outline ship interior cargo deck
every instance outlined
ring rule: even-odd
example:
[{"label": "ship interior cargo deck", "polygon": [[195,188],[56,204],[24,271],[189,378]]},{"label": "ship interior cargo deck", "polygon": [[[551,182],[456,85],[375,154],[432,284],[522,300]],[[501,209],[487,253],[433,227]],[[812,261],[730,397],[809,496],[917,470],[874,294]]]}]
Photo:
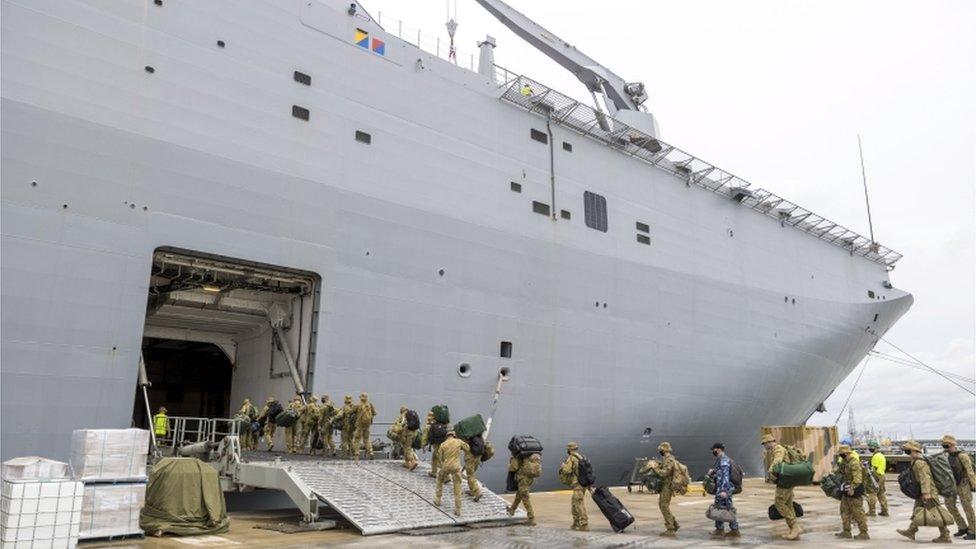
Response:
[{"label": "ship interior cargo deck", "polygon": [[[268,395],[285,402],[312,381],[315,347],[315,329],[318,318],[319,277],[312,273],[161,247],[154,255],[148,290],[142,355],[149,384],[147,391],[151,414],[164,406],[171,417],[212,419],[232,417],[246,397],[259,409]],[[133,421],[135,426],[147,426],[147,408],[143,392],[139,388],[134,396]]]}]

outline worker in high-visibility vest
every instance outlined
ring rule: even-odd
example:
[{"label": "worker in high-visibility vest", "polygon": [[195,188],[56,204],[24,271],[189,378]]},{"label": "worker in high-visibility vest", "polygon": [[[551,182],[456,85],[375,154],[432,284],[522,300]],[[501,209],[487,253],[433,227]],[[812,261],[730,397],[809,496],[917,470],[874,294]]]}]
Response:
[{"label": "worker in high-visibility vest", "polygon": [[158,413],[153,418],[153,423],[154,433],[156,437],[164,437],[168,435],[168,422],[167,409],[164,407],[160,407]]}]

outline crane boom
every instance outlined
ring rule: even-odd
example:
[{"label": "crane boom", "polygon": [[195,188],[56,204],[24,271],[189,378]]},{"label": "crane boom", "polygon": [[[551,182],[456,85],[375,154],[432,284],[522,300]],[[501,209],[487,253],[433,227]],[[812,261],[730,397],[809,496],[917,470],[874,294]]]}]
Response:
[{"label": "crane boom", "polygon": [[517,35],[575,75],[590,91],[602,93],[611,101],[607,103],[617,110],[638,110],[647,97],[643,83],[637,82],[628,84],[625,80],[515,9],[500,0],[475,0],[483,7]]}]

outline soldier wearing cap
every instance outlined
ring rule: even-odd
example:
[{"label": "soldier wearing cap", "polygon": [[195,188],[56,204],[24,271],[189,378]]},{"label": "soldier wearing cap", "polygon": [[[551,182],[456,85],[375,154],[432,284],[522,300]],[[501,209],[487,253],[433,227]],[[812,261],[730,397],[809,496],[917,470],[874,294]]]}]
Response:
[{"label": "soldier wearing cap", "polygon": [[264,438],[268,451],[273,451],[275,431],[277,426],[275,422],[275,417],[270,413],[273,409],[278,408],[276,399],[272,396],[267,396],[266,403],[258,417],[258,421],[262,424],[264,434]]},{"label": "soldier wearing cap", "polygon": [[368,459],[373,459],[373,452],[372,443],[370,437],[370,429],[374,418],[376,414],[376,410],[373,404],[369,402],[367,393],[360,393],[360,403],[356,408],[355,429],[353,435],[353,447],[355,454],[355,458],[359,460],[359,449],[365,446],[365,453]]},{"label": "soldier wearing cap", "polygon": [[[352,396],[347,394],[344,398],[344,403],[342,407],[338,412],[333,422],[339,426],[340,430],[340,448],[342,456],[351,458],[353,455],[353,433],[355,429],[356,413],[356,406],[354,405]],[[358,447],[356,453],[358,457]]]},{"label": "soldier wearing cap", "polygon": [[471,451],[469,445],[462,440],[456,437],[455,432],[452,430],[447,433],[447,438],[439,447],[437,451],[440,466],[436,483],[434,505],[440,506],[441,502],[444,483],[450,478],[454,495],[454,515],[461,516],[461,454]]},{"label": "soldier wearing cap", "polygon": [[588,531],[588,518],[584,503],[587,490],[579,484],[578,474],[581,457],[578,451],[580,446],[575,442],[569,442],[567,445],[567,451],[568,457],[560,466],[559,474],[562,481],[572,489],[571,510],[573,521],[571,529],[581,531]]},{"label": "soldier wearing cap", "polygon": [[676,461],[672,453],[672,448],[669,442],[665,441],[660,443],[657,449],[662,458],[660,464],[657,469],[658,474],[662,481],[661,488],[659,495],[659,508],[664,520],[666,530],[658,535],[665,537],[676,537],[676,533],[680,526],[671,512],[670,508],[670,504],[673,497],[673,482],[676,471]]},{"label": "soldier wearing cap", "polygon": [[[774,505],[779,512],[784,518],[790,531],[780,537],[787,540],[798,540],[802,530],[798,524],[793,506],[794,493],[792,488],[782,488],[777,486],[775,490]],[[761,443],[765,449],[765,457],[767,477],[767,482],[775,483],[775,467],[787,459],[787,449],[778,443],[775,437],[770,434],[762,435]]]},{"label": "soldier wearing cap", "polygon": [[[946,506],[953,517],[958,529],[955,537],[962,537],[966,540],[976,540],[976,518],[974,518],[974,512],[972,492],[976,484],[976,477],[973,464],[969,454],[958,449],[955,437],[948,434],[942,437],[941,443],[948,458],[957,487],[957,497],[945,497]],[[956,506],[957,498],[965,514],[965,520]]]},{"label": "soldier wearing cap", "polygon": [[[923,457],[922,450],[916,441],[908,441],[902,445],[902,450],[912,457],[911,470],[920,487],[921,496],[915,500],[912,516],[913,520],[908,529],[898,529],[897,533],[912,540],[914,540],[920,526],[925,524],[917,524],[916,518],[924,515],[925,510],[936,513],[948,515],[948,512],[941,508],[938,497],[938,491],[933,480],[930,467]],[[940,537],[933,539],[933,543],[952,543],[948,526],[939,526]]]},{"label": "soldier wearing cap", "polygon": [[889,516],[885,482],[886,468],[886,459],[884,455],[881,451],[877,441],[873,440],[869,442],[868,446],[872,454],[870,462],[870,472],[876,478],[878,487],[876,493],[867,492],[868,512],[868,516],[876,516],[876,504],[880,503],[881,512],[877,514],[885,517]]},{"label": "soldier wearing cap", "polygon": [[[858,457],[847,444],[843,444],[838,447],[837,453],[840,459],[837,469],[844,479],[844,489],[841,494],[840,507],[840,512],[843,530],[834,534],[838,537],[848,539],[855,538],[859,540],[865,540],[869,539],[867,523],[863,507],[863,497],[864,489],[863,468]],[[859,532],[857,536],[852,536],[851,527],[851,522],[856,522]]]}]

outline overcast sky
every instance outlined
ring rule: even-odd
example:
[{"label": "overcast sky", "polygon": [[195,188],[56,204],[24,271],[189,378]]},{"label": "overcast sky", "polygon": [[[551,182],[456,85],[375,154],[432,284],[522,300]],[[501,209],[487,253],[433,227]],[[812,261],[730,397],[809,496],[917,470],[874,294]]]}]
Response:
[{"label": "overcast sky", "polygon": [[[905,255],[891,275],[892,284],[915,295],[915,305],[885,337],[929,365],[976,378],[976,236],[976,1],[734,1],[630,1],[508,0],[511,5],[629,81],[641,80],[648,86],[650,110],[657,116],[663,139],[744,178],[853,229],[868,235],[856,136],[862,135],[877,240]],[[933,374],[872,358],[851,400],[858,424],[895,436],[937,437],[948,431],[965,438],[976,438],[976,399]],[[463,64],[487,33],[497,38],[496,63],[582,99],[587,94],[573,76],[516,37],[472,0],[457,0],[457,42]],[[446,0],[363,0],[362,5],[394,33],[400,18],[409,29],[446,40]],[[857,376],[857,369],[826,402],[828,413],[814,415],[810,423],[833,424]],[[878,351],[900,354],[882,342]],[[838,426],[846,432],[847,413]]]}]

